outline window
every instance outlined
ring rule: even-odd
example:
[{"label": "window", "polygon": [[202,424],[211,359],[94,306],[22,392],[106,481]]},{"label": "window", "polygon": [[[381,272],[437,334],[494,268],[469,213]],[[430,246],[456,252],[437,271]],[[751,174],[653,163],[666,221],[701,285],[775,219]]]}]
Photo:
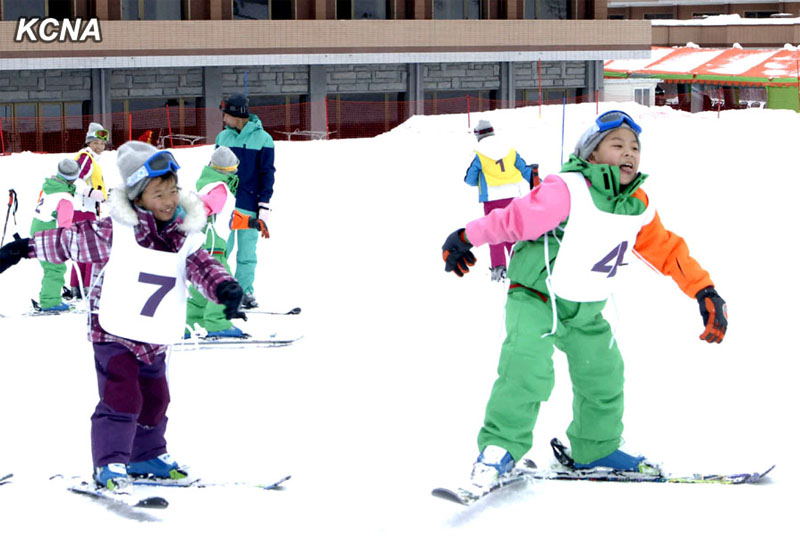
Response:
[{"label": "window", "polygon": [[182,0],[122,0],[122,20],[182,20]]},{"label": "window", "polygon": [[744,16],[746,18],[769,18],[779,13],[776,11],[745,11]]},{"label": "window", "polygon": [[249,96],[249,106],[250,112],[258,116],[265,130],[276,139],[302,139],[302,137],[297,137],[291,134],[309,129],[310,119],[308,97],[304,95],[264,95],[262,96]]},{"label": "window", "polygon": [[198,117],[197,108],[199,103],[197,98],[190,97],[186,98],[132,98],[112,102],[112,142],[119,144],[131,139],[142,140],[157,146],[172,147],[192,143],[190,139],[205,136],[205,127],[202,117]]},{"label": "window", "polygon": [[650,13],[648,14],[644,14],[644,19],[649,20],[661,20],[676,19],[671,13]]},{"label": "window", "polygon": [[3,19],[7,21],[16,20],[22,17],[48,17],[60,20],[73,18],[72,6],[73,2],[70,0],[2,0],[2,11]]},{"label": "window", "polygon": [[334,138],[372,137],[387,131],[405,121],[408,117],[408,104],[405,93],[390,92],[388,93],[339,94],[332,94],[328,96],[328,120],[329,130]]},{"label": "window", "polygon": [[[3,146],[6,152],[32,151],[49,152],[77,151],[82,146],[85,133],[82,123],[83,102],[44,102],[42,103],[21,103],[0,105],[0,118],[2,118]],[[64,116],[78,114],[75,118]]]},{"label": "window", "polygon": [[525,0],[525,11],[524,13],[525,19],[567,19],[568,15],[568,0]]},{"label": "window", "polygon": [[285,20],[294,19],[292,0],[233,0],[233,13],[234,19],[262,19]]},{"label": "window", "polygon": [[646,106],[650,105],[650,88],[635,88],[634,91],[634,101],[639,104]]},{"label": "window", "polygon": [[336,5],[336,15],[337,19],[388,19],[390,14],[390,0],[337,0]]},{"label": "window", "polygon": [[481,19],[480,0],[434,0],[433,7],[433,19]]}]

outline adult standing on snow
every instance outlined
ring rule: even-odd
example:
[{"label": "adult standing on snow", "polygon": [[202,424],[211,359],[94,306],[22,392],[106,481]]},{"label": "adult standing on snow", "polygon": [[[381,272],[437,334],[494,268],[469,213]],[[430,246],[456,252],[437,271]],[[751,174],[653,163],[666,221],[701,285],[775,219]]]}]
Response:
[{"label": "adult standing on snow", "polygon": [[[105,150],[109,137],[109,132],[98,123],[92,121],[88,128],[84,147],[76,154],[75,159],[80,167],[79,180],[76,181],[74,222],[89,221],[96,220],[100,210],[100,204],[107,200],[107,190],[105,185],[101,167],[96,158]],[[87,263],[77,263],[77,269],[73,267],[70,280],[70,291],[73,298],[81,297],[81,287],[88,289],[91,278],[91,265]]]},{"label": "adult standing on snow", "polygon": [[472,468],[472,485],[480,492],[508,473],[532,446],[532,434],[541,403],[549,398],[554,382],[552,354],[555,346],[566,353],[573,390],[573,419],[567,430],[576,469],[602,468],[636,472],[658,470],[642,456],[634,456],[620,450],[623,407],[623,360],[602,311],[631,249],[657,271],[672,278],[685,294],[697,300],[705,329],[699,337],[710,343],[721,343],[727,328],[727,310],[708,273],[691,256],[683,239],[665,229],[641,185],[647,176],[639,173],[641,127],[628,115],[618,110],[601,114],[579,140],[574,152],[559,174],[549,176],[530,193],[450,234],[442,248],[447,270],[462,276],[476,260],[469,249],[485,243],[517,242],[507,275],[511,281],[506,307],[507,334],[500,355],[497,378],[487,404],[484,422],[478,436],[479,456]]},{"label": "adult standing on snow", "polygon": [[[479,201],[484,205],[484,215],[495,209],[505,207],[515,198],[522,196],[530,187],[531,169],[515,149],[498,138],[490,122],[481,119],[473,131],[478,142],[473,160],[466,173],[464,181],[471,186],[477,186],[479,190]],[[505,279],[507,265],[505,251],[511,252],[514,243],[489,244],[491,268],[491,277],[493,281],[501,281]]]},{"label": "adult standing on snow", "polygon": [[235,93],[221,103],[220,108],[223,113],[224,130],[215,139],[216,146],[228,146],[239,160],[238,171],[239,183],[236,195],[236,210],[242,214],[260,220],[263,224],[263,231],[251,228],[235,230],[228,238],[227,249],[229,257],[236,244],[236,260],[235,277],[245,291],[242,308],[249,309],[258,307],[253,286],[257,261],[257,247],[259,236],[269,238],[267,227],[274,182],[274,143],[272,137],[264,130],[261,122],[257,116],[249,113],[249,99],[241,94]]}]

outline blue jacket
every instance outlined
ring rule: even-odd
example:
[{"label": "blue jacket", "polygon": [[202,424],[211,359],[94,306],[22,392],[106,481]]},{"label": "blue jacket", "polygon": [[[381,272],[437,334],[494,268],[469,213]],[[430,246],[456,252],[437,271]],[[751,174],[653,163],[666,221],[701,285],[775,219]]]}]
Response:
[{"label": "blue jacket", "polygon": [[[464,180],[469,186],[477,186],[479,189],[479,202],[483,203],[490,200],[488,187],[481,161],[477,153],[467,170]],[[523,179],[530,182],[532,171],[523,158],[517,152],[514,165],[521,174]]]},{"label": "blue jacket", "polygon": [[259,203],[269,203],[273,193],[275,167],[274,166],[274,143],[272,137],[264,130],[261,122],[256,115],[251,114],[248,121],[241,131],[228,127],[218,134],[215,141],[216,146],[227,146],[234,152],[239,160],[238,172],[239,184],[236,194],[236,207],[257,213]]}]

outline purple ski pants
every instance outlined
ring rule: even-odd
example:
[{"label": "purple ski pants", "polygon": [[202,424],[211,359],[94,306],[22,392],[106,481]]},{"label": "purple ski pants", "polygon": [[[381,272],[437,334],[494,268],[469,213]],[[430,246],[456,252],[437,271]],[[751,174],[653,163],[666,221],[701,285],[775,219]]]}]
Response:
[{"label": "purple ski pants", "polygon": [[[491,268],[499,266],[507,267],[506,256],[505,252],[508,251],[510,253],[514,244],[509,242],[496,244],[489,244]],[[497,208],[503,208],[512,202],[514,198],[509,198],[503,199],[488,201],[483,203],[485,215]]]},{"label": "purple ski pants", "polygon": [[117,343],[93,343],[100,400],[91,418],[91,435],[93,463],[96,468],[112,463],[127,463],[149,460],[166,452],[165,434],[167,422],[166,413],[170,398],[166,374],[166,353],[159,354],[152,364],[143,363],[127,348]]}]

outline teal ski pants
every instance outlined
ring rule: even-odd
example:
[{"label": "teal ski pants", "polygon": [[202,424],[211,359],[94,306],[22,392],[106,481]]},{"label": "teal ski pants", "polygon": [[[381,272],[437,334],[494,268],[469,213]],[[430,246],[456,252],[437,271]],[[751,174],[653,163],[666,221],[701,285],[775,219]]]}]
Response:
[{"label": "teal ski pants", "polygon": [[496,379],[486,409],[484,424],[478,435],[478,444],[480,451],[488,445],[496,445],[508,450],[517,462],[532,447],[533,433],[541,403],[549,398],[555,382],[552,356],[556,347],[566,354],[573,391],[573,418],[567,430],[574,459],[582,463],[588,463],[605,456],[619,448],[622,432],[624,369],[623,361],[615,341],[609,348],[612,338],[610,326],[602,316],[604,302],[577,303],[560,299],[556,300],[558,321],[556,334],[547,336],[553,327],[551,299],[543,300],[538,294],[525,288],[513,288],[509,291],[506,308],[506,338],[502,346]]},{"label": "teal ski pants", "polygon": [[[236,245],[236,265],[234,277],[239,282],[245,294],[254,294],[253,286],[257,261],[257,247],[260,234],[258,230],[254,229],[247,229],[245,230],[235,230],[230,233],[227,242],[227,251],[226,258],[229,258],[231,253]],[[255,217],[258,215],[251,211],[236,208],[242,213]]]}]

